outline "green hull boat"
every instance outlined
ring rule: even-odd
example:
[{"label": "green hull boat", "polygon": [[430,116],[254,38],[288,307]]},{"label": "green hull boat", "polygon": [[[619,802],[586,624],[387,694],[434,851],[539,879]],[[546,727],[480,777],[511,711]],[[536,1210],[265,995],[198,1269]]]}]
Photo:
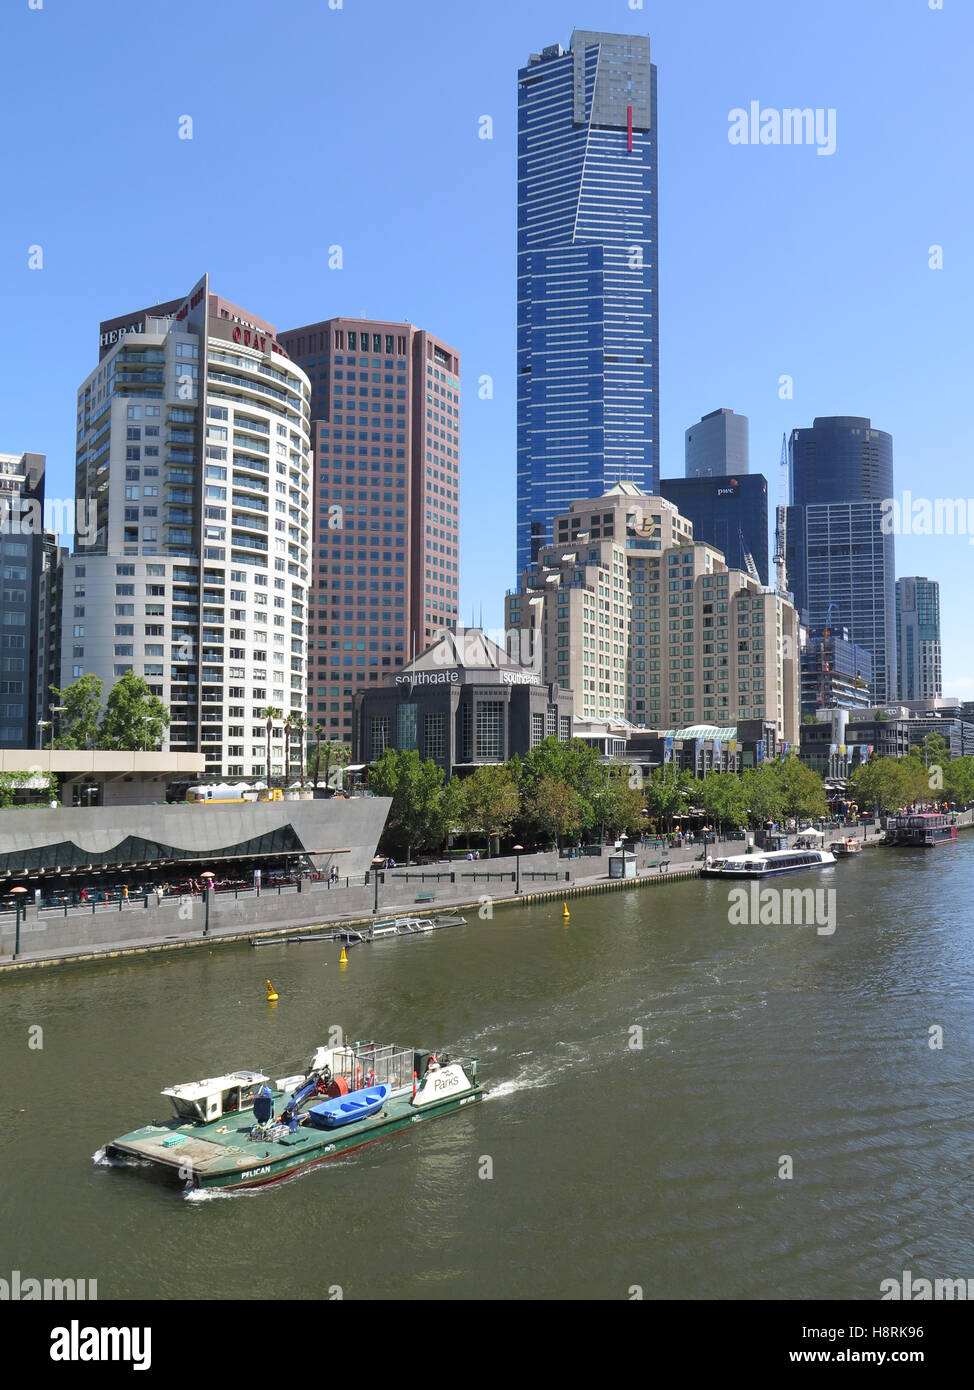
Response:
[{"label": "green hull boat", "polygon": [[[137,1164],[194,1189],[236,1189],[267,1185],[400,1131],[483,1101],[486,1091],[477,1081],[477,1059],[460,1060],[394,1044],[358,1043],[338,1048],[317,1048],[308,1071],[280,1079],[272,1085],[261,1072],[243,1071],[167,1088],[161,1093],[171,1099],[176,1112],[170,1121],[153,1123],[116,1138],[94,1157],[96,1162]],[[380,1109],[368,1117],[325,1129],[314,1104],[380,1084],[390,1088]]]}]

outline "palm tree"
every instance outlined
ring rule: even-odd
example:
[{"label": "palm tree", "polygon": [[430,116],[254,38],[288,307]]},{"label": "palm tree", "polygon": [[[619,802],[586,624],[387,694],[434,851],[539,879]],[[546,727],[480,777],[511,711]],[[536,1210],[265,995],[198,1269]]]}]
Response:
[{"label": "palm tree", "polygon": [[347,745],[340,743],[336,743],[332,745],[331,757],[337,768],[343,768],[350,760],[351,754],[351,750]]},{"label": "palm tree", "polygon": [[290,754],[291,736],[294,726],[294,717],[290,712],[284,719],[283,723],[284,727],[285,746],[284,769],[284,787],[287,788],[290,772]]},{"label": "palm tree", "polygon": [[292,724],[299,741],[300,753],[300,786],[303,791],[305,785],[306,765],[306,747],[305,732],[308,727],[308,720],[299,714],[292,717]]},{"label": "palm tree", "polygon": [[259,711],[259,716],[266,719],[266,779],[268,792],[271,787],[271,738],[273,725],[280,717],[279,711],[274,706],[267,706]]},{"label": "palm tree", "polygon": [[314,725],[314,732],[316,743],[315,766],[313,786],[317,791],[319,776],[319,769],[321,753],[321,738],[324,731],[324,727],[320,721],[316,721]]}]

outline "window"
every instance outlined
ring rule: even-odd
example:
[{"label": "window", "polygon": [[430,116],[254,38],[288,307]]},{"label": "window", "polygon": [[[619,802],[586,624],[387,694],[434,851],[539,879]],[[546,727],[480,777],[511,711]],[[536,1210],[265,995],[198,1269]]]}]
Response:
[{"label": "window", "polygon": [[442,712],[425,713],[424,720],[424,735],[425,751],[424,755],[426,759],[443,759],[446,755],[446,736],[445,723],[446,715]]},{"label": "window", "polygon": [[475,758],[502,758],[504,738],[503,702],[495,701],[479,701],[476,708],[476,735]]}]

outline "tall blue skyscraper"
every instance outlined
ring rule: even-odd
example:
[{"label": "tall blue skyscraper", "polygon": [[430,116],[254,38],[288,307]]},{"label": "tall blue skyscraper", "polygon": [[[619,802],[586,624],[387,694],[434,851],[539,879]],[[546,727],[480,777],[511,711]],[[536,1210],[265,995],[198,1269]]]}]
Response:
[{"label": "tall blue skyscraper", "polygon": [[651,64],[649,37],[575,30],[568,51],[556,44],[533,56],[519,74],[518,157],[517,498],[517,562],[519,574],[551,539],[551,519],[580,497],[599,496],[620,480],[632,480],[647,494],[657,494],[659,473],[656,68]]},{"label": "tall blue skyscraper", "polygon": [[868,417],[817,417],[810,428],[793,430],[789,444],[790,504],[787,514],[787,576],[796,607],[813,631],[837,625],[848,628],[852,641],[870,652],[873,664],[872,694],[879,704],[897,696],[896,615],[893,535],[883,533],[882,501],[893,496],[892,438],[888,433],[873,428]]}]

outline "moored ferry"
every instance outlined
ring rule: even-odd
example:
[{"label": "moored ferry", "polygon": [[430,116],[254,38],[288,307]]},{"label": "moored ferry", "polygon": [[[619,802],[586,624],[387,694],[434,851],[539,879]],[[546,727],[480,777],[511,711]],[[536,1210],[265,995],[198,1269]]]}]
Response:
[{"label": "moored ferry", "polygon": [[886,843],[896,846],[932,847],[957,840],[957,827],[948,816],[942,813],[931,813],[903,813],[887,823]]},{"label": "moored ferry", "polygon": [[836,862],[835,857],[830,851],[818,849],[790,849],[781,851],[757,852],[715,860],[701,869],[701,876],[724,878],[765,878],[782,874],[825,867]]},{"label": "moored ferry", "polygon": [[833,841],[829,846],[830,851],[837,857],[850,857],[862,853],[862,846],[860,842],[852,837],[847,837],[846,839]]},{"label": "moored ferry", "polygon": [[260,1071],[240,1070],[205,1080],[167,1087],[161,1092],[173,1103],[174,1116],[120,1136],[95,1155],[95,1161],[132,1162],[181,1181],[186,1187],[235,1189],[266,1185],[405,1128],[458,1110],[484,1099],[485,1089],[477,1082],[477,1059],[456,1059],[401,1045],[367,1042],[334,1048],[318,1047],[307,1070],[274,1081]]}]

